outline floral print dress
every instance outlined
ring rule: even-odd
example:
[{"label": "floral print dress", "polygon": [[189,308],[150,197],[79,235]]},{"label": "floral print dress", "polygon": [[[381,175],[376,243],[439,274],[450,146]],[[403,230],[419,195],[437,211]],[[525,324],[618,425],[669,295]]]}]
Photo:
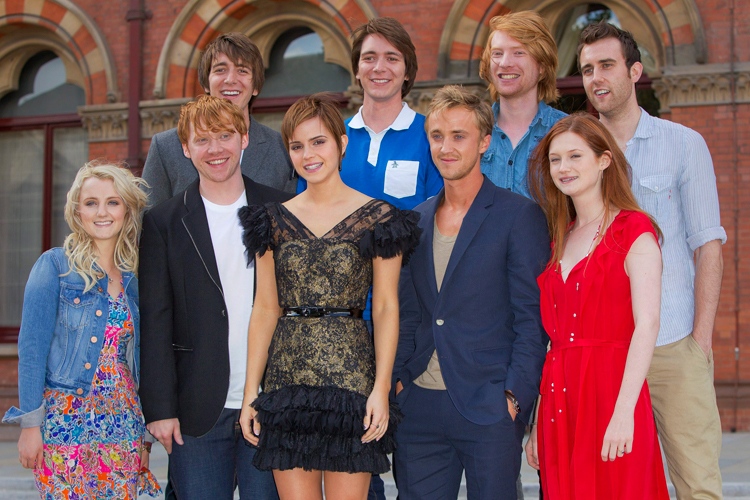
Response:
[{"label": "floral print dress", "polygon": [[43,499],[89,500],[98,499],[137,499],[139,488],[142,493],[156,496],[160,489],[155,479],[147,469],[141,469],[141,454],[146,430],[133,376],[126,360],[127,349],[134,336],[133,324],[125,298],[122,293],[115,299],[109,298],[109,310],[104,340],[89,395],[84,398],[47,388],[44,394],[46,413],[42,431],[43,441],[43,466],[35,471],[36,485]]}]

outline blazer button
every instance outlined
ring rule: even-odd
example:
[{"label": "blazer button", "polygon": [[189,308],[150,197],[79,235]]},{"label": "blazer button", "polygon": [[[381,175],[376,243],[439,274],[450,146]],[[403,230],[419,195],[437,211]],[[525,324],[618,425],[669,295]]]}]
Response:
[{"label": "blazer button", "polygon": [[102,312],[101,310],[97,310],[95,313],[95,314],[97,317],[101,317],[103,313]]},{"label": "blazer button", "polygon": [[442,319],[438,319],[437,318],[436,323],[438,326],[442,326],[444,324],[444,320]]},{"label": "blazer button", "polygon": [[73,300],[74,304],[78,304],[82,301],[79,300],[81,299],[77,297]]},{"label": "blazer button", "polygon": [[88,370],[91,368],[91,365],[88,361],[87,363],[85,363],[84,367],[87,371]]},{"label": "blazer button", "polygon": [[226,314],[226,310],[222,310],[221,313],[223,317],[224,317],[228,316]]},{"label": "blazer button", "polygon": [[83,394],[83,389],[81,388],[79,388],[76,390],[76,394],[80,395]]},{"label": "blazer button", "polygon": [[92,336],[90,340],[91,342],[92,343],[96,343],[98,339],[96,336]]}]

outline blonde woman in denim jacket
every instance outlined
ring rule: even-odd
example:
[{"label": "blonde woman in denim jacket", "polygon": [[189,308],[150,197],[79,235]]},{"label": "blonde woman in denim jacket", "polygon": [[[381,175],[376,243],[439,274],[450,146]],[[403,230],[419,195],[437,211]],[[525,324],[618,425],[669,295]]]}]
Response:
[{"label": "blonde woman in denim jacket", "polygon": [[37,487],[43,499],[64,497],[136,499],[139,489],[154,496],[159,488],[149,471],[146,432],[137,392],[140,343],[137,277],[137,239],[146,198],[140,187],[143,183],[126,169],[114,165],[90,163],[80,169],[67,196],[65,219],[72,231],[61,248],[54,248],[44,253],[33,267],[26,286],[18,345],[19,355],[19,408],[13,407],[5,415],[3,422],[19,423],[23,429],[18,443],[20,463],[27,468],[33,468]]}]

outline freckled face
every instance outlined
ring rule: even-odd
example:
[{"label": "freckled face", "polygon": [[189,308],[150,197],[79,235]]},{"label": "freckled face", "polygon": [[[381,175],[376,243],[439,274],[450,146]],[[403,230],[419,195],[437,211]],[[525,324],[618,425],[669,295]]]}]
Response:
[{"label": "freckled face", "polygon": [[537,88],[541,75],[540,67],[524,44],[502,31],[495,31],[492,35],[490,46],[491,51],[490,62],[490,70],[493,83],[501,97],[509,98],[525,96],[531,93],[537,96]]}]

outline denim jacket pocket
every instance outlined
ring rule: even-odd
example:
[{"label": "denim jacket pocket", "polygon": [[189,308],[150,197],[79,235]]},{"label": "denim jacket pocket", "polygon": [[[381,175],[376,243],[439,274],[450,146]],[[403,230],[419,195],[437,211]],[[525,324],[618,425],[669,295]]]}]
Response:
[{"label": "denim jacket pocket", "polygon": [[677,194],[675,190],[673,175],[652,175],[640,179],[640,184],[643,189],[643,195],[640,200],[643,209],[648,213],[657,219],[657,223],[661,226],[668,226],[674,223],[674,206]]},{"label": "denim jacket pocket", "polygon": [[52,342],[49,365],[53,373],[64,380],[74,378],[72,371],[76,360],[80,357],[79,352],[84,333],[92,318],[97,298],[93,292],[84,292],[82,285],[62,282],[60,292],[60,301],[58,315],[58,324]]}]

